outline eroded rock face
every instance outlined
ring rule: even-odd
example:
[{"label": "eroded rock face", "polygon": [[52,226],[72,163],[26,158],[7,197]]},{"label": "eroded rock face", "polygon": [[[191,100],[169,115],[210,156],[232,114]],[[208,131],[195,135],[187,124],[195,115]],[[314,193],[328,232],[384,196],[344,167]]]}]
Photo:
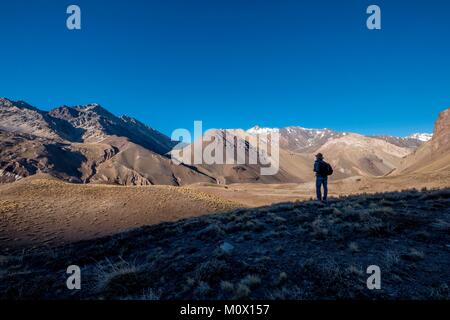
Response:
[{"label": "eroded rock face", "polygon": [[431,141],[432,145],[435,150],[442,150],[442,151],[450,149],[450,107],[440,113],[437,120],[435,124],[434,133],[433,137]]},{"label": "eroded rock face", "polygon": [[39,172],[52,173],[56,176],[74,182],[79,181],[80,174],[77,169],[78,166],[84,159],[81,154],[72,151],[69,145],[47,138],[35,136],[23,133],[13,133],[0,130],[0,183],[14,182],[28,176],[33,175]]},{"label": "eroded rock face", "polygon": [[73,127],[81,132],[80,137],[84,142],[97,143],[110,136],[124,137],[133,142],[151,150],[159,154],[164,154],[170,151],[175,144],[170,138],[140,122],[133,118],[127,116],[117,117],[104,108],[97,104],[87,104],[89,105],[71,107],[63,106],[53,109],[48,113],[51,117],[65,121]]},{"label": "eroded rock face", "polygon": [[83,183],[109,183],[125,185],[144,185],[155,184],[180,185],[198,182],[214,183],[215,179],[184,165],[174,166],[166,155],[176,143],[168,137],[133,118],[125,116],[117,117],[97,104],[71,107],[61,106],[48,112],[40,110],[24,102],[0,98],[0,183],[10,183],[38,173],[46,173],[70,182]]},{"label": "eroded rock face", "polygon": [[412,173],[413,174],[423,174],[429,177],[433,176],[433,175],[439,179],[448,179],[446,175],[450,167],[450,107],[440,113],[435,123],[434,131],[432,139],[424,144],[413,153],[404,159],[399,167],[392,173],[395,175]]}]

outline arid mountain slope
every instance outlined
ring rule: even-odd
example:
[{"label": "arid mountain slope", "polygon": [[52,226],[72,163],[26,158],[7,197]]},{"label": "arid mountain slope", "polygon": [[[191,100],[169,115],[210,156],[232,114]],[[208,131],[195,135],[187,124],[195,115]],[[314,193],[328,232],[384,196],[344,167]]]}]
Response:
[{"label": "arid mountain slope", "polygon": [[[89,176],[90,168],[85,166],[90,162],[83,153],[78,151],[76,145],[58,139],[54,139],[23,133],[18,133],[8,132],[0,130],[0,183],[12,182],[40,172],[46,172],[51,173],[56,177],[72,182],[81,182],[84,175]],[[101,147],[98,144],[96,148]]]},{"label": "arid mountain slope", "polygon": [[110,137],[102,141],[114,146],[120,145],[120,150],[115,156],[111,157],[100,163],[95,168],[95,172],[90,179],[90,182],[99,183],[111,183],[125,185],[151,185],[155,184],[172,185],[178,186],[198,182],[216,183],[215,179],[200,172],[194,167],[190,167],[182,165],[176,165],[168,158],[143,147],[143,146],[130,142],[122,138]]},{"label": "arid mountain slope", "polygon": [[[321,129],[312,129],[295,126],[293,126],[282,128],[264,128],[256,126],[246,131],[249,133],[258,134],[272,132],[277,129],[280,134],[280,147],[292,152],[301,153],[313,153],[326,143],[331,140],[345,136],[350,132],[339,132],[325,128]],[[417,133],[406,137],[399,137],[383,135],[384,136],[370,136],[368,137],[380,139],[397,146],[414,150],[427,141],[431,139],[431,135],[427,133]]]},{"label": "arid mountain slope", "polygon": [[89,104],[91,105],[71,107],[63,106],[52,110],[48,113],[51,117],[65,121],[75,128],[83,132],[82,136],[83,142],[100,142],[108,136],[115,136],[127,138],[130,141],[140,145],[156,153],[163,155],[170,151],[176,143],[170,140],[170,138],[134,119],[128,116],[116,117],[107,110],[96,104]]},{"label": "arid mountain slope", "polygon": [[67,181],[82,183],[94,182],[137,185],[159,184],[170,185],[182,185],[197,182],[216,182],[214,178],[198,172],[194,167],[173,164],[167,154],[176,143],[168,137],[132,118],[125,116],[118,118],[97,104],[72,107],[63,106],[47,112],[41,111],[23,102],[14,102],[7,99],[0,99],[0,183],[11,182],[40,172],[49,174]]},{"label": "arid mountain slope", "polygon": [[49,113],[40,110],[22,101],[14,102],[0,97],[0,130],[17,133],[23,133],[55,140],[81,141],[80,139],[81,131],[78,129],[73,127],[65,121],[57,118],[52,117]]},{"label": "arid mountain slope", "polygon": [[284,128],[263,128],[256,126],[246,131],[249,133],[256,134],[266,133],[274,130],[278,130],[280,135],[280,147],[292,152],[303,153],[311,153],[315,151],[329,140],[341,137],[346,133],[339,132],[324,128],[325,129],[312,129],[296,126],[292,126]]},{"label": "arid mountain slope", "polygon": [[[253,128],[245,132],[237,129],[229,130],[216,130],[213,135],[219,140],[225,138],[225,145],[223,149],[224,159],[228,160],[227,155],[246,155],[235,158],[246,163],[238,165],[198,165],[199,170],[225,183],[248,183],[252,182],[273,183],[300,183],[314,180],[314,174],[312,170],[316,152],[322,152],[334,168],[333,180],[355,176],[382,176],[394,170],[399,164],[402,158],[411,153],[413,149],[409,146],[405,148],[381,139],[368,137],[351,133],[334,134],[330,131],[323,131],[323,140],[316,140],[312,138],[311,142],[298,141],[297,150],[301,144],[304,151],[308,149],[315,152],[295,152],[286,147],[285,137],[280,133],[279,164],[279,172],[273,176],[262,176],[260,172],[262,165],[249,165],[248,156],[250,150],[257,150],[257,140],[276,130],[264,128]],[[189,145],[183,149],[193,154],[193,145]],[[204,148],[213,142],[203,142]],[[299,128],[300,132],[310,132],[305,129]],[[233,147],[239,152],[233,151]],[[208,136],[205,140],[209,140]]]},{"label": "arid mountain slope", "polygon": [[399,164],[402,158],[410,153],[410,149],[400,147],[379,139],[367,137],[355,134],[349,134],[340,138],[331,140],[317,150],[327,156],[326,159],[333,165],[335,172],[334,178],[344,178],[354,176],[382,176],[394,170]]},{"label": "arid mountain slope", "polygon": [[417,173],[442,173],[450,171],[450,107],[440,113],[436,121],[433,136],[431,140],[425,143],[414,152],[408,156],[404,158],[398,168],[392,173],[393,175]]},{"label": "arid mountain slope", "polygon": [[[383,176],[399,166],[401,159],[413,151],[428,135],[416,135],[409,138],[383,137],[370,137],[324,129],[308,129],[295,126],[277,129],[255,127],[246,131],[239,129],[213,131],[213,141],[223,140],[223,164],[189,161],[176,165],[171,161],[169,153],[176,144],[170,138],[135,119],[125,116],[117,117],[97,104],[70,107],[62,106],[48,112],[42,111],[24,102],[15,102],[1,97],[0,107],[0,183],[11,182],[40,172],[49,174],[70,182],[87,183],[91,182],[136,185],[162,184],[167,185],[184,185],[194,183],[217,183],[221,184],[242,183],[300,183],[314,180],[312,165],[316,151],[321,151],[336,169],[333,179],[347,178],[354,176]],[[278,130],[280,137],[279,158],[259,154],[258,163],[250,163],[248,156],[250,152],[257,150],[257,140],[262,134]],[[267,159],[279,171],[269,175],[261,173],[268,164]],[[214,144],[205,139],[202,151]],[[447,143],[436,138],[432,145]],[[184,146],[183,153],[193,147]]]},{"label": "arid mountain slope", "polygon": [[407,148],[414,150],[421,146],[424,142],[429,141],[425,139],[431,139],[431,137],[427,134],[416,134],[408,137],[402,138],[404,137],[382,136],[371,136],[369,137],[380,139],[400,147]]},{"label": "arid mountain slope", "polygon": [[[217,182],[221,184],[240,183],[272,183],[303,182],[302,178],[298,176],[298,172],[294,172],[287,170],[281,165],[286,154],[285,150],[280,150],[280,157],[265,153],[258,153],[258,146],[257,137],[240,129],[217,129],[210,130],[199,140],[183,148],[181,154],[188,163],[196,166],[199,171],[216,178]],[[211,159],[215,163],[209,164],[204,158],[202,164],[195,164],[195,147],[202,145],[200,151],[202,155],[212,155]],[[266,175],[262,174],[262,168],[271,166],[279,167],[277,174]],[[254,155],[255,162],[250,161],[250,154]],[[216,157],[216,152],[211,150],[217,147],[218,153]]]}]

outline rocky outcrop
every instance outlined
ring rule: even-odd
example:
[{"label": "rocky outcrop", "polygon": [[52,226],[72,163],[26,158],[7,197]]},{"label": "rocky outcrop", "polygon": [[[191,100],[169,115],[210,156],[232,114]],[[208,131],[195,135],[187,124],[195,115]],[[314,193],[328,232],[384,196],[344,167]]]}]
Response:
[{"label": "rocky outcrop", "polygon": [[450,150],[450,107],[440,113],[436,122],[435,125],[433,137],[431,141],[431,144],[434,150],[442,152]]},{"label": "rocky outcrop", "polygon": [[432,139],[424,144],[414,152],[408,156],[404,158],[402,162],[396,170],[392,172],[392,175],[407,174],[433,174],[443,179],[443,173],[450,171],[450,107],[440,113],[435,123],[434,132]]}]

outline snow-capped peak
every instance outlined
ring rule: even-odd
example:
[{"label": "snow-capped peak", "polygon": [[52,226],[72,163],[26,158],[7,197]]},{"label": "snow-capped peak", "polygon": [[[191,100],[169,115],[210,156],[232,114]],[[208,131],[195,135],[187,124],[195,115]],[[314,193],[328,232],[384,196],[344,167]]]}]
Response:
[{"label": "snow-capped peak", "polygon": [[415,139],[424,142],[426,142],[432,139],[433,135],[434,134],[426,133],[415,133],[405,138]]},{"label": "snow-capped peak", "polygon": [[264,128],[257,125],[247,130],[248,133],[255,134],[267,134],[272,132],[276,132],[280,130],[277,128]]}]

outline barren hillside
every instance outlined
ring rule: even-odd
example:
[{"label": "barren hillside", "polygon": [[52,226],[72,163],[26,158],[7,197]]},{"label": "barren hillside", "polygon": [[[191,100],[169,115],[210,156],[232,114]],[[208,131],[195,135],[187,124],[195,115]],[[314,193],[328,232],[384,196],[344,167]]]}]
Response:
[{"label": "barren hillside", "polygon": [[166,154],[176,143],[168,137],[136,120],[127,116],[117,117],[97,104],[71,107],[61,106],[48,112],[42,111],[23,102],[15,102],[0,97],[0,183],[12,182],[37,173],[46,173],[70,182],[82,183],[97,182],[127,185],[183,185],[195,182],[216,182],[215,178],[199,173],[195,167],[173,165]]},{"label": "barren hillside", "polygon": [[450,170],[450,107],[440,113],[436,122],[433,137],[431,140],[425,143],[414,152],[408,156],[404,158],[396,170],[392,173],[393,175],[412,174],[425,174],[429,173],[444,174]]},{"label": "barren hillside", "polygon": [[399,164],[402,158],[410,153],[410,149],[397,146],[382,140],[355,134],[349,134],[340,138],[329,141],[317,150],[327,156],[326,160],[330,162],[335,169],[335,174],[334,178],[344,178],[354,176],[382,176],[394,170]]}]

